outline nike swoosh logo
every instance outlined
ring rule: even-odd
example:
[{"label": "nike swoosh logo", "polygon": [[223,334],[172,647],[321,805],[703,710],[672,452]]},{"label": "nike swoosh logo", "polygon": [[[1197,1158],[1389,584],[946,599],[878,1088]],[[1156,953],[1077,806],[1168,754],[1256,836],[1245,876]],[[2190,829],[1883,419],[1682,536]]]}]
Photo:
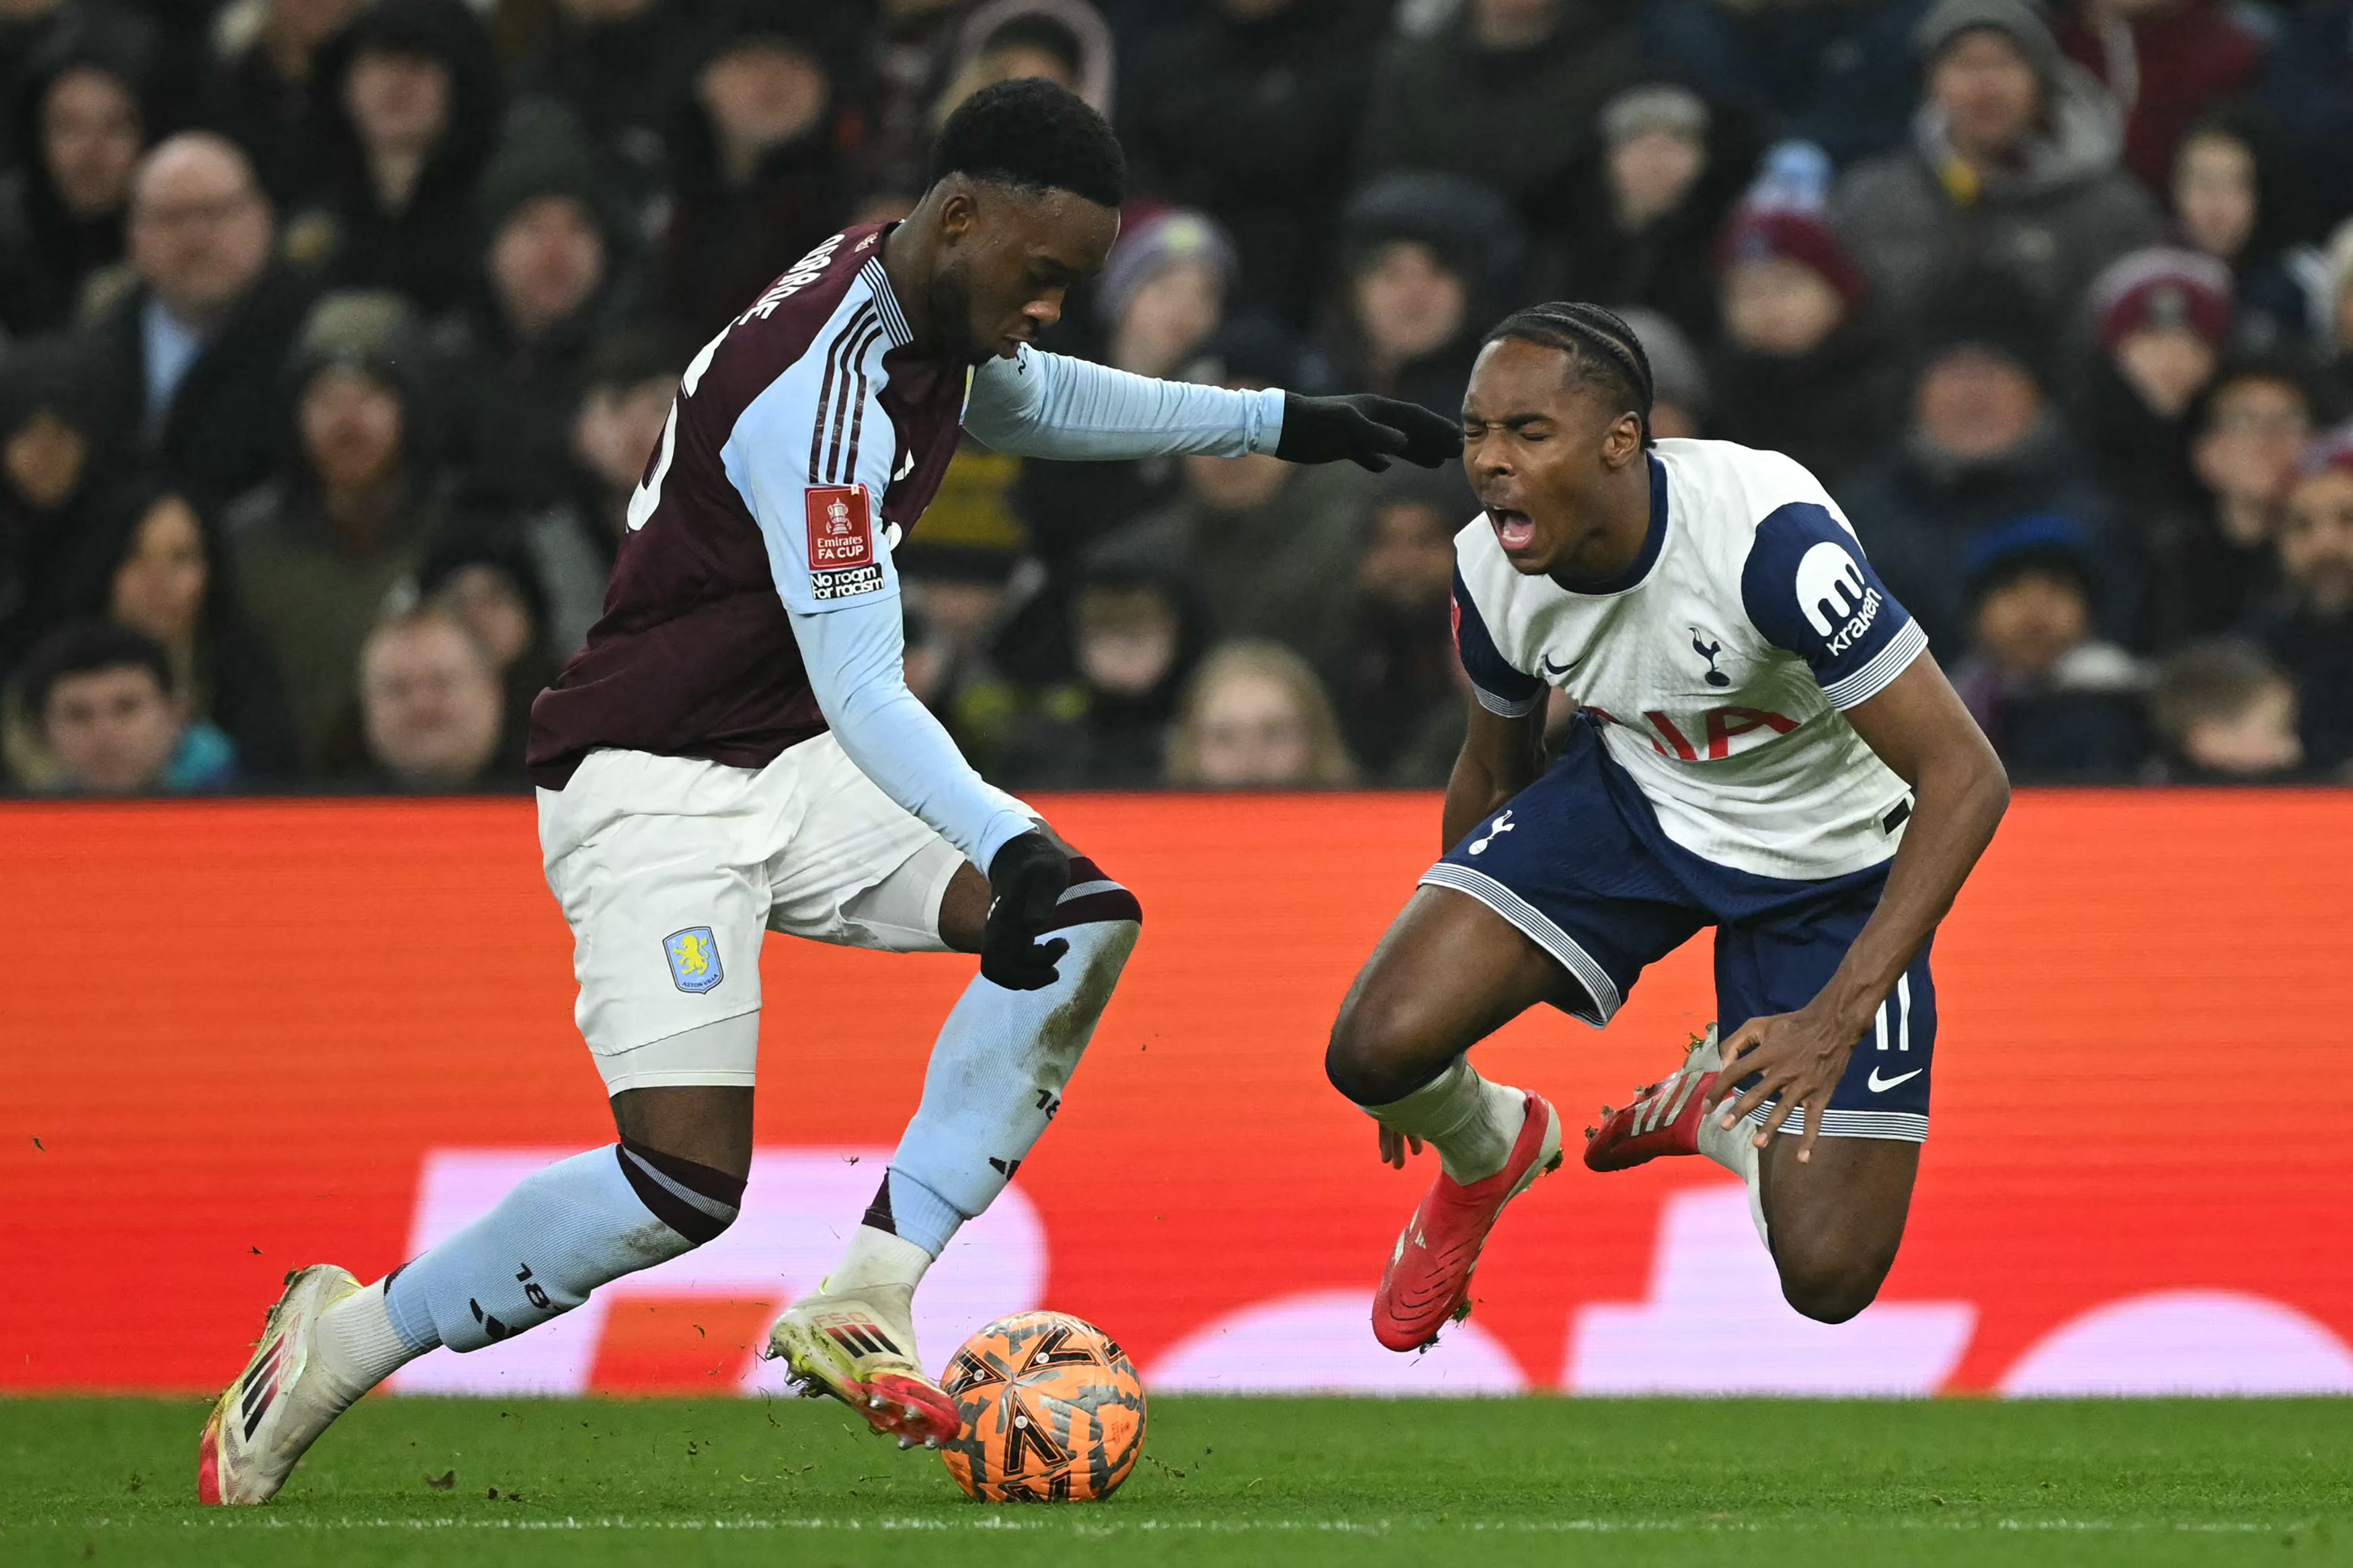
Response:
[{"label": "nike swoosh logo", "polygon": [[1579,661],[1571,661],[1567,664],[1555,667],[1547,656],[1541,656],[1540,660],[1540,668],[1548,675],[1556,677],[1565,676],[1572,671]]},{"label": "nike swoosh logo", "polygon": [[1883,1092],[1920,1075],[1926,1068],[1913,1069],[1891,1079],[1882,1079],[1878,1068],[1873,1067],[1867,1079],[1867,1086],[1873,1093]]}]

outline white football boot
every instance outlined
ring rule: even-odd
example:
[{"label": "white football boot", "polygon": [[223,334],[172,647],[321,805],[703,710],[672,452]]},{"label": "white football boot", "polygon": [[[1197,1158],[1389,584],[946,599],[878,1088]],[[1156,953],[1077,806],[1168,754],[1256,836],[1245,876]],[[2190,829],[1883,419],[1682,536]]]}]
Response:
[{"label": "white football boot", "polygon": [[936,1447],[959,1435],[962,1424],[954,1400],[921,1369],[912,1319],[912,1285],[876,1283],[836,1294],[821,1290],[792,1304],[773,1328],[767,1355],[786,1360],[792,1381],[804,1396],[830,1395],[855,1409],[875,1431],[900,1438],[901,1447]]},{"label": "white football boot", "polygon": [[315,1353],[318,1321],[326,1308],[364,1289],[357,1278],[337,1266],[313,1265],[288,1274],[283,1295],[269,1310],[253,1356],[216,1404],[200,1438],[197,1499],[204,1505],[253,1505],[266,1502],[279,1491],[303,1454],[354,1397],[334,1386]]}]

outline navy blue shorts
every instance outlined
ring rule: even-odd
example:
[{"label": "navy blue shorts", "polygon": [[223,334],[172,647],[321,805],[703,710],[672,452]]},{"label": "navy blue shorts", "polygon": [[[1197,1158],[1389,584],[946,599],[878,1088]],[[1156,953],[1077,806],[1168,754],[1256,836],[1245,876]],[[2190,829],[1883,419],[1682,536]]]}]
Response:
[{"label": "navy blue shorts", "polygon": [[[1424,876],[1422,883],[1462,891],[1490,907],[1554,956],[1587,995],[1571,1012],[1599,1027],[1609,1021],[1644,968],[1713,925],[1717,1019],[1724,1038],[1752,1017],[1795,1011],[1810,1002],[1831,977],[1881,899],[1888,865],[1824,880],[1784,880],[1712,864],[1666,838],[1651,807],[1589,725],[1579,721],[1556,764],[1502,810],[1483,820]],[[1926,1132],[1936,1011],[1928,949],[1923,947],[1852,1055],[1822,1120],[1824,1134],[1922,1141]]]}]

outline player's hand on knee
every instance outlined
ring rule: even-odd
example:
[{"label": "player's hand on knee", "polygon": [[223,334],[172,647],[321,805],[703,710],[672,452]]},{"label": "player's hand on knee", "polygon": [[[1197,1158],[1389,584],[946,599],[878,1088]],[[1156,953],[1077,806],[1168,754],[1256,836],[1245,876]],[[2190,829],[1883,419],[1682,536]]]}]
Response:
[{"label": "player's hand on knee", "polygon": [[1408,1149],[1416,1155],[1422,1152],[1423,1142],[1419,1138],[1401,1133],[1385,1126],[1378,1129],[1380,1155],[1382,1162],[1395,1168],[1403,1169],[1406,1163]]},{"label": "player's hand on knee", "polygon": [[981,974],[991,983],[1010,990],[1030,991],[1043,988],[1056,981],[1058,962],[1069,950],[1067,940],[1038,941],[1069,884],[1069,857],[1041,831],[1030,831],[1008,841],[996,854],[987,871],[993,893],[981,943]]},{"label": "player's hand on knee", "polygon": [[[1805,1111],[1798,1158],[1807,1163],[1820,1132],[1822,1113],[1842,1077],[1858,1035],[1810,1008],[1750,1020],[1723,1045],[1723,1068],[1712,1090],[1711,1114],[1721,1107],[1720,1125],[1728,1130],[1769,1100],[1776,1102],[1754,1142],[1763,1149],[1796,1110]],[[1753,1073],[1757,1079],[1735,1098],[1735,1086]]]},{"label": "player's hand on knee", "polygon": [[1368,394],[1330,397],[1312,397],[1285,393],[1282,430],[1275,455],[1285,461],[1308,464],[1349,460],[1375,472],[1385,471],[1395,456],[1421,467],[1433,468],[1460,454],[1462,436],[1457,421],[1410,403]]}]

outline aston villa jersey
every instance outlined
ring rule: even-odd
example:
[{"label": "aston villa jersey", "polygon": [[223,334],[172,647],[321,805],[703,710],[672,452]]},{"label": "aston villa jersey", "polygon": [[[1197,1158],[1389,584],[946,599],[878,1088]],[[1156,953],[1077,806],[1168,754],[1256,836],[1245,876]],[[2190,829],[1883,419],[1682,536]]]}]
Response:
[{"label": "aston villa jersey", "polygon": [[956,449],[972,373],[961,361],[919,355],[881,262],[882,226],[867,225],[833,237],[779,277],[692,360],[628,513],[604,608],[585,647],[533,707],[530,762],[537,783],[559,789],[589,750],[611,746],[755,768],[826,729],[787,615],[897,595],[891,549],[930,503]]}]

